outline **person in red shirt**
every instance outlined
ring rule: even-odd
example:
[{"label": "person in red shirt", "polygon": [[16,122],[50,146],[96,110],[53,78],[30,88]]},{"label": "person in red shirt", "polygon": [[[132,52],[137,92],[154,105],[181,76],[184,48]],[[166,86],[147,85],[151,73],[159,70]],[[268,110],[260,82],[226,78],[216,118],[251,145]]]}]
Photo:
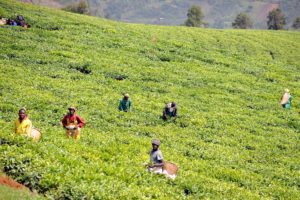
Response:
[{"label": "person in red shirt", "polygon": [[80,138],[80,132],[81,128],[85,125],[85,121],[78,115],[75,114],[76,108],[71,106],[71,107],[68,108],[69,112],[67,115],[66,114],[62,120],[63,127],[66,129],[66,135],[68,138],[72,137],[77,140],[78,139]]}]

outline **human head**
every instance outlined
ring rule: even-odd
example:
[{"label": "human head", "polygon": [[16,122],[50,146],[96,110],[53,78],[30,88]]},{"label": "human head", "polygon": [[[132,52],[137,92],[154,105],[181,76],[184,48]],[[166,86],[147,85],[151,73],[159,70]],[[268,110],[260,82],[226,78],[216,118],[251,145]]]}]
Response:
[{"label": "human head", "polygon": [[71,106],[67,109],[69,110],[69,114],[72,115],[75,113],[76,109],[74,106]]},{"label": "human head", "polygon": [[285,93],[289,93],[290,92],[289,89],[286,88],[284,91]]},{"label": "human head", "polygon": [[152,142],[152,146],[153,150],[157,150],[159,148],[160,144],[160,140],[158,139],[153,139]]},{"label": "human head", "polygon": [[25,108],[21,108],[19,111],[18,116],[19,114],[19,119],[23,120],[26,116],[26,109]]},{"label": "human head", "polygon": [[174,102],[172,102],[171,105],[171,107],[174,107],[172,108],[176,107],[176,103]]},{"label": "human head", "polygon": [[128,100],[129,98],[129,94],[127,93],[125,94],[124,95],[124,100]]}]

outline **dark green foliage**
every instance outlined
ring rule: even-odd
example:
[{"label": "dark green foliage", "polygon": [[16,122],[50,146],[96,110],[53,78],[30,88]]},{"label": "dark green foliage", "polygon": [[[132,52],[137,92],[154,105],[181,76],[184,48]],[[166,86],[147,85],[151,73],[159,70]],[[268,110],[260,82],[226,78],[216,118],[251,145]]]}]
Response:
[{"label": "dark green foliage", "polygon": [[279,30],[283,29],[286,24],[286,18],[285,16],[280,9],[277,8],[269,12],[268,17],[267,15],[268,21],[267,20],[268,29],[273,30]]},{"label": "dark green foliage", "polygon": [[196,5],[193,5],[188,11],[187,15],[188,19],[186,20],[184,24],[187,26],[194,27],[200,27],[204,24],[203,20],[204,16],[202,12],[201,7]]},{"label": "dark green foliage", "polygon": [[300,29],[300,17],[297,17],[294,21],[292,27],[295,29]]},{"label": "dark green foliage", "polygon": [[113,73],[109,73],[105,74],[105,77],[108,78],[112,78],[116,80],[123,80],[128,78],[128,75]]},{"label": "dark green foliage", "polygon": [[15,158],[11,158],[7,157],[5,162],[4,165],[3,169],[6,174],[12,177],[16,178],[16,180],[32,190],[39,189],[39,185],[41,177],[38,173],[34,172],[28,172],[28,170],[27,169],[30,164],[31,161],[28,159],[21,160],[17,161]]},{"label": "dark green foliage", "polygon": [[[0,16],[6,16],[20,12],[33,25],[29,30],[18,27],[1,26],[0,31],[0,170],[6,166],[6,171],[17,181],[30,183],[31,187],[50,199],[233,199],[299,199],[300,166],[299,133],[300,84],[299,65],[300,33],[296,31],[234,30],[218,30],[191,28],[181,26],[173,27],[121,23],[113,21],[20,3],[10,0],[0,1]],[[166,160],[174,162],[180,166],[178,177],[173,181],[161,176],[147,173],[142,163],[148,162],[152,138],[161,138],[161,149]],[[37,143],[13,134],[13,123],[20,107],[26,107],[34,126],[42,131],[42,140]],[[81,139],[77,141],[65,138],[65,131],[61,126],[60,121],[70,105],[77,106],[77,112],[87,123],[82,130]],[[179,117],[174,121],[163,122],[160,118],[165,102],[177,101]],[[289,88],[294,96],[291,110],[284,110],[277,104],[284,88]],[[129,93],[133,102],[132,113],[119,112],[117,107],[124,91]],[[59,26],[58,30],[50,29]]]},{"label": "dark green foliage", "polygon": [[90,68],[90,64],[86,63],[82,64],[74,63],[70,63],[69,66],[71,69],[74,69],[84,74],[91,74],[92,72],[92,70]]},{"label": "dark green foliage", "polygon": [[233,29],[234,28],[241,29],[246,29],[251,28],[253,27],[253,23],[249,16],[245,13],[241,13],[239,14],[238,14],[235,20],[232,24]]}]

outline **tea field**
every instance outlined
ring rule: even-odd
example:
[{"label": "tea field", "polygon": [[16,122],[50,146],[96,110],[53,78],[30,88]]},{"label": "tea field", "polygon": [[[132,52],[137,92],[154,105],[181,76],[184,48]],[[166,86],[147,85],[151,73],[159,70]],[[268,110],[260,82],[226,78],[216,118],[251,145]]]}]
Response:
[{"label": "tea field", "polygon": [[[219,30],[170,26],[128,24],[75,14],[6,0],[0,2],[0,16],[11,17],[21,13],[32,27],[28,29],[6,26],[0,26],[0,168],[9,176],[49,199],[300,199],[300,193],[300,41],[300,32],[286,31],[239,30]],[[161,147],[165,160],[172,161],[181,166],[177,178],[173,181],[161,176],[147,173],[142,164],[148,161],[152,138],[161,138]],[[37,143],[13,135],[13,126],[19,107],[25,107],[34,126],[41,130],[44,138]],[[79,115],[87,122],[78,141],[66,138],[60,122],[70,105],[77,106]],[[178,106],[179,118],[175,121],[163,122],[160,118],[165,102],[175,101]],[[289,88],[294,98],[292,109],[284,111],[278,103],[284,88]],[[130,93],[133,104],[132,113],[119,112],[117,108],[119,100],[125,92]]]}]

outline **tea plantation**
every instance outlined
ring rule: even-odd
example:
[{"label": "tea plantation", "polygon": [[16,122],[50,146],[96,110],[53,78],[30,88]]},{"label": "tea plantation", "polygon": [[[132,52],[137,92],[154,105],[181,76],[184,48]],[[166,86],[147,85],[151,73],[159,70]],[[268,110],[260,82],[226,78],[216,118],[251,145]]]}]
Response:
[{"label": "tea plantation", "polygon": [[[27,22],[33,26],[29,29],[7,26],[0,26],[0,167],[6,174],[49,199],[300,199],[300,193],[300,51],[300,32],[252,30],[218,30],[182,27],[171,27],[122,23],[19,3],[10,0],[0,1],[0,16],[11,17],[22,14]],[[162,176],[148,173],[142,165],[148,161],[152,138],[161,138],[161,147],[165,160],[172,161],[181,166],[177,178],[173,181]],[[41,130],[44,138],[37,143],[13,135],[13,126],[19,107],[26,107],[34,126]],[[67,139],[60,121],[71,104],[78,108],[77,113],[88,122],[83,129],[80,140]],[[175,121],[163,122],[160,118],[165,102],[175,101],[179,109],[179,118]],[[284,88],[289,88],[294,98],[292,109],[284,111],[278,103]],[[132,112],[124,113],[117,110],[119,100],[125,92],[130,93],[133,104]]]}]

